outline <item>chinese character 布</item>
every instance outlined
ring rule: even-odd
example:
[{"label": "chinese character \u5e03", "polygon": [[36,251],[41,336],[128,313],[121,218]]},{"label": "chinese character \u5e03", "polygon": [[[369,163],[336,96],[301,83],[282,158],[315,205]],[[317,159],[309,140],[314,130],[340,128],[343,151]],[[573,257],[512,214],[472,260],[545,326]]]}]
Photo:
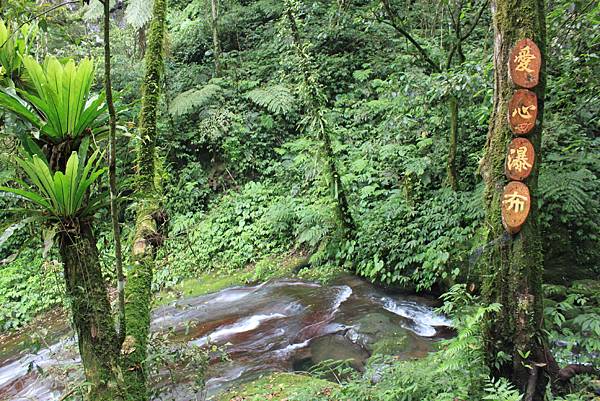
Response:
[{"label": "chinese character \u5e03", "polygon": [[530,119],[533,117],[530,113],[530,111],[536,110],[536,106],[535,105],[523,106],[525,105],[517,107],[513,110],[512,115],[514,117],[518,114],[521,118],[526,119]]},{"label": "chinese character \u5e03", "polygon": [[504,199],[502,203],[507,206],[507,210],[513,210],[516,212],[524,212],[525,204],[527,200],[527,196],[519,195],[517,191],[514,191],[512,194],[504,195]]},{"label": "chinese character \u5e03", "polygon": [[527,147],[523,146],[516,149],[510,149],[510,152],[508,156],[508,168],[511,170],[515,170],[519,172],[523,171],[531,168],[533,166],[528,162],[527,155]]},{"label": "chinese character \u5e03", "polygon": [[524,72],[523,71],[530,73],[534,71],[529,68],[529,66],[532,60],[536,58],[535,55],[531,54],[531,49],[529,46],[525,46],[520,50],[518,54],[515,58],[514,62],[517,63],[516,71]]}]

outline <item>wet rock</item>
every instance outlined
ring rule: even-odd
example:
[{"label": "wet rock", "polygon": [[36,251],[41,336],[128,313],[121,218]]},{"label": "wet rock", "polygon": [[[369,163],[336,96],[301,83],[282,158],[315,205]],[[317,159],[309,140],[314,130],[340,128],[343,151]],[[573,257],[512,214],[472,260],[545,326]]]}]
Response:
[{"label": "wet rock", "polygon": [[407,336],[403,334],[395,336],[389,336],[382,339],[373,344],[373,355],[399,355],[409,350],[410,346]]},{"label": "wet rock", "polygon": [[407,331],[399,326],[398,323],[393,321],[391,316],[380,312],[376,312],[367,314],[358,320],[355,331],[350,331],[346,336],[355,334],[352,339],[363,347],[372,352],[374,351],[374,345],[376,342],[385,338],[394,337],[404,337]]},{"label": "wet rock", "polygon": [[350,360],[350,365],[356,370],[360,372],[364,371],[364,361],[369,357],[369,353],[359,345],[352,343],[349,339],[344,336],[338,334],[319,338],[313,341],[310,346],[312,363],[317,364],[327,360]]}]

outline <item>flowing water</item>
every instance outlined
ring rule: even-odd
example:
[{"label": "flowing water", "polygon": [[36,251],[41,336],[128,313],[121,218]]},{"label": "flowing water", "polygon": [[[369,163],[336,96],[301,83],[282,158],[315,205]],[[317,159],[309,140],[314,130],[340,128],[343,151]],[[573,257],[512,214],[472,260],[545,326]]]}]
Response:
[{"label": "flowing water", "polygon": [[[215,344],[224,348],[228,355],[228,360],[212,359],[207,375],[206,394],[209,398],[218,392],[268,372],[302,370],[327,359],[352,360],[352,367],[361,371],[367,359],[382,341],[405,337],[400,347],[392,351],[401,358],[422,357],[430,351],[434,341],[449,334],[450,321],[434,313],[429,299],[386,292],[356,277],[344,276],[329,286],[298,280],[275,280],[255,286],[234,287],[212,294],[181,300],[154,310],[152,329],[154,333],[169,333],[170,341],[200,346]],[[65,336],[34,354],[16,349],[3,351],[0,355],[0,400],[18,400],[57,401],[61,396],[65,375],[75,377],[81,375],[74,339]],[[193,375],[176,375],[175,381],[168,386],[168,399],[195,400],[191,383]]]}]

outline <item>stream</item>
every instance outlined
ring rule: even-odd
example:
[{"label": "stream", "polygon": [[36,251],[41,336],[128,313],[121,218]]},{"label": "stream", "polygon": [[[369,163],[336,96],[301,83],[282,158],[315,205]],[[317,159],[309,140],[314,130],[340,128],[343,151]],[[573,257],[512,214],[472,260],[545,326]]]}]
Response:
[{"label": "stream", "polygon": [[[233,287],[211,294],[179,300],[154,310],[151,327],[154,334],[167,334],[170,342],[201,346],[216,344],[227,352],[227,359],[212,358],[206,376],[205,396],[210,399],[217,393],[270,372],[306,370],[324,360],[350,360],[353,368],[362,372],[368,358],[374,353],[392,354],[404,359],[424,357],[431,350],[435,341],[452,335],[449,319],[434,313],[434,299],[391,292],[379,288],[359,278],[347,274],[326,286],[311,282],[293,279],[274,280],[255,286]],[[46,340],[47,345],[34,353],[11,344],[2,347],[0,355],[0,401],[56,401],[60,399],[65,381],[73,381],[80,377],[79,359],[74,339],[66,333],[64,323],[52,329]],[[156,385],[167,390],[155,400],[172,399],[180,401],[201,399],[193,391],[194,374],[178,374],[174,376],[162,371]]]}]

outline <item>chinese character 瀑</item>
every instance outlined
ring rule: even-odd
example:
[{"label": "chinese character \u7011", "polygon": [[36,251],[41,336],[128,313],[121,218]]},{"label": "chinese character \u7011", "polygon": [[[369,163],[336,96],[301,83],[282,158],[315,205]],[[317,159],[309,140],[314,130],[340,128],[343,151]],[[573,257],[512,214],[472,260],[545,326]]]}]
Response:
[{"label": "chinese character \u7011", "polygon": [[519,195],[517,191],[512,192],[514,193],[508,195],[504,195],[504,199],[502,203],[506,205],[508,210],[512,209],[516,212],[522,212],[525,207],[525,203],[527,200],[527,196]]},{"label": "chinese character \u7011", "polygon": [[513,110],[512,115],[514,117],[518,114],[521,118],[526,119],[530,119],[533,117],[530,113],[530,111],[536,110],[536,106],[535,105],[523,106],[525,105],[517,107]]},{"label": "chinese character \u7011", "polygon": [[529,66],[532,60],[536,58],[535,55],[531,54],[531,50],[529,46],[525,46],[520,50],[518,54],[515,58],[514,62],[518,64],[515,70],[522,72],[524,71],[530,73],[534,71],[529,68]]},{"label": "chinese character \u7011", "polygon": [[508,156],[508,168],[511,170],[515,170],[519,172],[526,170],[533,166],[528,162],[527,155],[527,146],[523,146],[516,149],[510,149],[510,153]]}]

